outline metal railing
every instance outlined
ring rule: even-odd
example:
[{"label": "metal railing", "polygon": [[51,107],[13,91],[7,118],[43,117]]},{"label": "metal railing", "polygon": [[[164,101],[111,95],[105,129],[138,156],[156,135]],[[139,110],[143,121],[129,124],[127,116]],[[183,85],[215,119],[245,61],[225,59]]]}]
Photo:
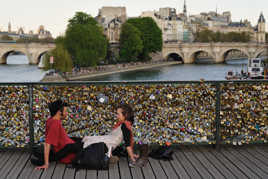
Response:
[{"label": "metal railing", "polygon": [[69,103],[69,114],[67,119],[61,122],[69,135],[82,137],[88,135],[103,135],[108,133],[111,129],[116,119],[115,113],[116,107],[119,103],[130,103],[133,107],[135,111],[135,121],[133,128],[136,143],[151,143],[164,144],[167,142],[174,144],[210,144],[219,147],[220,144],[232,144],[236,145],[252,143],[267,143],[268,81],[208,81],[204,82],[196,81],[145,81],[143,82],[78,82],[56,83],[0,83],[0,148],[28,148],[37,143],[44,142],[45,122],[49,116],[48,103],[60,98]]}]

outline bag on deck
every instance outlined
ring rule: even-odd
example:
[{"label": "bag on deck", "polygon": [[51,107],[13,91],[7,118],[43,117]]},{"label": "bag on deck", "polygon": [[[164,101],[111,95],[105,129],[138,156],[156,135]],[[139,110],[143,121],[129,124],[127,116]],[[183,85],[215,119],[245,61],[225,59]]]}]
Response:
[{"label": "bag on deck", "polygon": [[76,156],[72,163],[72,166],[77,169],[83,169],[102,170],[108,170],[109,166],[109,159],[107,155],[106,154],[108,151],[108,149],[105,143],[101,142],[100,143],[96,143],[92,144],[85,148],[79,153]]},{"label": "bag on deck", "polygon": [[169,146],[161,146],[155,150],[154,150],[148,155],[151,157],[155,159],[166,160],[173,160],[172,153],[173,155],[173,151],[171,147]]}]

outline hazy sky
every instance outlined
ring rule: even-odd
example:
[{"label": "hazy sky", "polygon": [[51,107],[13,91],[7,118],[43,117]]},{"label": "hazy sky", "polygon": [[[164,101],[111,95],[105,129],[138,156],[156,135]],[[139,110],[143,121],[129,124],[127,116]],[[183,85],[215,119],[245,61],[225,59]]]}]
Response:
[{"label": "hazy sky", "polygon": [[[8,22],[10,21],[12,25],[12,30],[16,30],[20,27],[23,27],[26,32],[33,29],[35,33],[41,24],[52,33],[54,37],[64,33],[69,19],[73,17],[76,11],[83,11],[95,17],[98,13],[98,10],[103,6],[125,6],[127,10],[127,16],[139,16],[142,11],[153,10],[157,10],[161,7],[172,7],[177,9],[177,12],[182,12],[184,0],[41,0],[2,0],[0,8],[0,30],[7,31]],[[238,21],[241,19],[247,19],[251,21],[252,25],[256,25],[259,16],[261,11],[264,13],[266,20],[268,20],[268,0],[186,0],[188,14],[198,14],[201,12],[215,11],[217,5],[218,11],[220,14],[224,11],[231,11],[233,21]]]}]

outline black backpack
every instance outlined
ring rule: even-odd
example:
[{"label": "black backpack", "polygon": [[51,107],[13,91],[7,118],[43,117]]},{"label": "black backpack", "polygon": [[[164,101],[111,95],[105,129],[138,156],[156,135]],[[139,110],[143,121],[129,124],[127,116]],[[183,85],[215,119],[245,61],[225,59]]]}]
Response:
[{"label": "black backpack", "polygon": [[107,155],[106,154],[108,151],[108,149],[105,143],[101,142],[100,143],[96,143],[92,144],[85,148],[79,153],[77,154],[75,158],[72,162],[72,166],[77,169],[83,169],[102,170],[108,170],[109,166],[109,159]]},{"label": "black backpack", "polygon": [[165,160],[165,161],[169,160],[173,160],[172,153],[173,155],[173,151],[171,147],[172,146],[161,146],[151,152],[149,155],[151,157],[155,159]]}]

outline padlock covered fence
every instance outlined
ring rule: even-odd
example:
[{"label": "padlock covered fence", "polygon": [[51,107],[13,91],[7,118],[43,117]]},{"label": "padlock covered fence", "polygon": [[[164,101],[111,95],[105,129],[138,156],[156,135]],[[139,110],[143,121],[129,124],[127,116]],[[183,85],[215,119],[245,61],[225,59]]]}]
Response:
[{"label": "padlock covered fence", "polygon": [[116,109],[119,104],[124,103],[129,103],[133,108],[135,112],[135,121],[133,125],[134,138],[136,143],[160,144],[161,145],[168,143],[175,144],[185,144],[189,145],[210,144],[218,146],[221,144],[228,144],[239,145],[253,143],[267,143],[268,84],[268,81],[208,81],[204,82],[200,81],[150,81],[143,82],[77,82],[55,83],[0,83],[0,148],[7,149],[14,148],[18,149],[23,148],[29,148],[35,144],[44,143],[45,127],[45,122],[50,116],[48,108],[48,104],[54,100],[61,99],[69,104],[68,111],[68,116],[62,123],[67,132],[71,136],[82,137],[90,135],[104,135],[109,133],[116,121]]}]

